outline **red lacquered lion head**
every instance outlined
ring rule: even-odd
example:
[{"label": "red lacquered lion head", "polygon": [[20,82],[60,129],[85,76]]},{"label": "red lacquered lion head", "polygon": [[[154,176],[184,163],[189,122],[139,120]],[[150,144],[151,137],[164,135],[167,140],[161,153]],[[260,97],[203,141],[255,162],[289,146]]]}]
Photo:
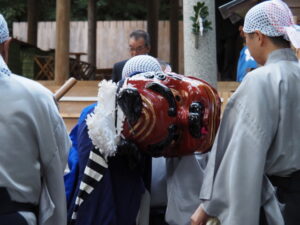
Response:
[{"label": "red lacquered lion head", "polygon": [[122,134],[126,140],[132,141],[140,149],[155,157],[162,156],[169,157],[186,155],[195,152],[206,152],[211,148],[220,120],[220,100],[215,89],[201,79],[171,73],[167,74],[160,72],[149,72],[142,73],[126,79],[117,96],[117,101],[119,105],[124,113],[126,118],[123,129]]}]

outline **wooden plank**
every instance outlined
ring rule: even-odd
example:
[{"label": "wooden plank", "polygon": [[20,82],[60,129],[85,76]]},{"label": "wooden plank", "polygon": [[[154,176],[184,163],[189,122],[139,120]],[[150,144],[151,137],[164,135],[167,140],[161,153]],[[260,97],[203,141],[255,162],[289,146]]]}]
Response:
[{"label": "wooden plank", "polygon": [[221,104],[222,102],[221,107],[221,114],[223,114],[225,108],[230,98],[233,93],[234,92],[222,91],[217,93],[219,94],[219,95],[221,99]]},{"label": "wooden plank", "polygon": [[[100,81],[92,81],[80,80],[79,82],[78,80],[75,86],[98,86],[99,82]],[[41,81],[37,81],[41,84],[45,86],[50,85],[48,86],[56,85],[54,81],[46,80],[39,80]]]},{"label": "wooden plank", "polygon": [[221,82],[217,82],[217,90],[222,103],[221,108],[221,114],[223,114],[225,108],[230,98],[235,91],[238,87],[240,83],[239,82],[225,81],[219,81]]},{"label": "wooden plank", "polygon": [[217,83],[217,90],[221,92],[222,91],[230,91],[232,92],[236,90],[240,83],[239,82],[229,81],[220,81],[218,82]]},{"label": "wooden plank", "polygon": [[60,101],[61,102],[68,102],[66,101],[73,102],[79,102],[77,101],[84,102],[95,102],[97,101],[97,97],[95,96],[65,96],[61,98]]},{"label": "wooden plank", "polygon": [[[88,97],[93,96],[97,96],[98,92],[98,87],[99,81],[78,81],[75,86],[70,89],[70,90],[65,96],[84,96]],[[54,93],[54,92],[60,88],[60,85],[56,85],[54,81],[39,81],[39,83],[40,83]]]},{"label": "wooden plank", "polygon": [[60,115],[64,118],[73,118],[78,119],[80,117],[80,113],[60,113]]},{"label": "wooden plank", "polygon": [[82,101],[72,102],[68,101],[62,102],[60,100],[59,105],[59,111],[62,113],[66,113],[70,114],[71,113],[78,113],[80,114],[84,108],[94,103],[96,103],[96,101]]},{"label": "wooden plank", "polygon": [[74,127],[77,123],[78,119],[79,118],[63,118],[64,120],[64,122],[66,126],[68,132],[70,132]]}]

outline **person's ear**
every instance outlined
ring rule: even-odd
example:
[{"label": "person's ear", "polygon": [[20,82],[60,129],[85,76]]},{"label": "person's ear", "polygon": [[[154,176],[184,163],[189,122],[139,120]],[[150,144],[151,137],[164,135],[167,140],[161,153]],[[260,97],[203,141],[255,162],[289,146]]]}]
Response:
[{"label": "person's ear", "polygon": [[5,45],[4,44],[5,42],[1,43],[0,44],[0,54],[4,60],[5,61],[6,54],[4,49]]},{"label": "person's ear", "polygon": [[5,62],[8,63],[8,58],[9,48],[9,44],[11,39],[6,40],[3,44],[2,42],[2,45],[1,54]]},{"label": "person's ear", "polygon": [[257,40],[260,46],[262,46],[265,42],[266,36],[259,31],[255,31],[256,37],[257,35]]}]

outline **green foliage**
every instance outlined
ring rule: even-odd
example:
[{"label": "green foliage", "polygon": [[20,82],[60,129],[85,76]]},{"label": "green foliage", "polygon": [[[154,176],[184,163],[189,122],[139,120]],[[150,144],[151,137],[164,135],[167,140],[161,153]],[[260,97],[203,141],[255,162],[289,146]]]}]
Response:
[{"label": "green foliage", "polygon": [[82,20],[86,20],[87,18],[87,4],[88,0],[71,0],[71,20],[75,21]]},{"label": "green foliage", "polygon": [[[146,20],[147,16],[147,0],[95,0],[96,4],[97,20]],[[27,0],[1,0],[1,6],[0,11],[6,19],[11,30],[12,26],[12,22],[27,21]],[[54,21],[56,12],[56,0],[37,0],[38,20],[41,21]],[[88,0],[71,0],[71,20],[87,20],[87,8]],[[170,2],[171,0],[160,0],[160,6],[159,17],[161,20],[165,20],[169,19]],[[182,18],[182,14],[178,16]]]},{"label": "green foliage", "polygon": [[[1,0],[1,4],[0,13],[2,13],[6,20],[11,31],[13,21],[14,22],[27,21],[27,1],[25,0],[13,0],[15,1],[7,0]],[[37,0],[38,19],[41,21],[54,20],[55,20],[55,5],[56,1],[50,0],[52,1],[46,0]]]},{"label": "green foliage", "polygon": [[198,2],[194,5],[193,10],[194,8],[194,16],[189,17],[192,21],[193,22],[192,27],[192,31],[197,34],[200,33],[200,29],[199,20],[201,17],[203,24],[203,31],[205,32],[212,29],[211,24],[211,22],[207,20],[207,16],[209,15],[208,8],[205,4],[205,2]]},{"label": "green foliage", "polygon": [[[145,20],[147,17],[147,4],[146,0],[96,0],[96,8],[97,20]],[[87,5],[88,0],[72,0],[71,8],[72,12],[71,20],[87,20]],[[160,4],[159,19],[164,20],[169,19],[169,4],[171,0],[161,0]]]},{"label": "green foliage", "polygon": [[22,21],[26,13],[26,2],[23,0],[16,0],[12,1],[10,0],[1,0],[1,4],[0,13],[4,16],[8,23],[9,28],[11,28],[12,24],[12,21]]},{"label": "green foliage", "polygon": [[[147,0],[97,0],[97,19],[100,20],[147,20]],[[164,20],[169,19],[169,2],[172,0],[160,0],[159,19]]]}]

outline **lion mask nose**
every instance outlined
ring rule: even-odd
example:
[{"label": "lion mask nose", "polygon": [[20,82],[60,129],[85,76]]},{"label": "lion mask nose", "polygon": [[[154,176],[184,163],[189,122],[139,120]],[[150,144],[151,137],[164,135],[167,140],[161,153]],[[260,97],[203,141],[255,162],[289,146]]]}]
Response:
[{"label": "lion mask nose", "polygon": [[131,125],[135,124],[140,117],[141,116],[142,108],[142,99],[139,93],[136,89],[132,88],[125,88],[118,94],[117,98],[117,102],[120,107],[124,113],[130,125]]}]

